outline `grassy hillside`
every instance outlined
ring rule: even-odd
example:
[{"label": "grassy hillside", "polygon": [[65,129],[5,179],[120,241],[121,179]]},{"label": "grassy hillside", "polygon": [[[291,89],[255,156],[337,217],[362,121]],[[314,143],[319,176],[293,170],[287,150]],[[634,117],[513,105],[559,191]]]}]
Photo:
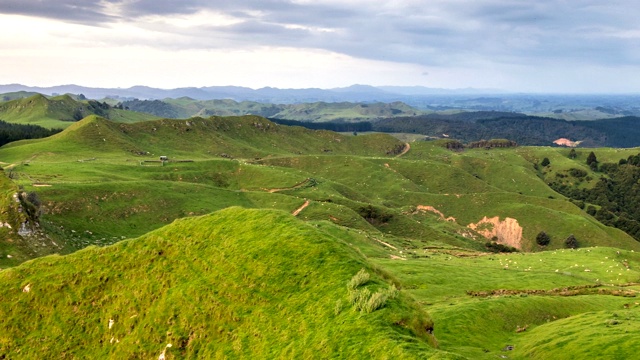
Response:
[{"label": "grassy hillside", "polygon": [[[180,120],[161,120],[131,124],[117,123],[93,116],[76,123],[63,132],[46,139],[17,142],[1,147],[0,156],[12,167],[14,181],[29,191],[36,191],[43,200],[42,226],[67,253],[92,244],[107,245],[126,237],[138,236],[185,216],[202,215],[233,205],[257,208],[272,208],[293,212],[305,202],[310,202],[298,216],[309,221],[327,221],[368,232],[374,238],[391,244],[398,250],[419,248],[429,244],[445,244],[479,250],[494,236],[483,236],[470,228],[484,219],[515,219],[517,226],[496,234],[499,241],[526,251],[543,251],[534,241],[538,233],[543,230],[552,237],[547,249],[564,248],[564,239],[573,234],[582,246],[612,246],[640,250],[640,243],[617,229],[604,226],[571,202],[549,188],[544,177],[554,177],[552,170],[581,166],[582,156],[569,160],[561,149],[533,148],[451,151],[429,142],[412,142],[410,148],[387,134],[346,136],[330,132],[278,125],[257,116]],[[533,167],[546,156],[552,163],[543,170]],[[164,164],[158,160],[162,154],[170,159]],[[490,224],[481,227],[498,227]]]},{"label": "grassy hillside", "polygon": [[[8,232],[2,233],[0,252],[24,253],[4,263],[4,268],[47,253],[72,254],[39,258],[0,272],[0,288],[6,299],[0,306],[0,354],[12,358],[50,354],[65,358],[157,358],[164,350],[167,358],[388,358],[480,359],[511,358],[630,358],[640,349],[629,336],[639,327],[635,297],[640,289],[640,243],[618,229],[604,226],[581,207],[548,187],[552,179],[561,178],[587,189],[595,186],[601,173],[593,172],[585,163],[588,152],[581,150],[571,159],[568,149],[543,147],[449,150],[440,142],[412,141],[409,145],[385,134],[350,136],[279,125],[257,116],[119,123],[91,115],[50,138],[11,143],[0,148],[0,158],[12,177],[3,179],[4,209],[17,191],[36,192],[41,202],[40,226],[48,238],[36,237],[20,249]],[[600,161],[613,162],[639,153],[638,149],[594,149]],[[521,250],[515,253],[489,253],[485,243],[492,241]],[[372,280],[348,290],[347,284],[363,267]],[[384,306],[372,312],[354,310],[374,305],[371,294],[388,299]],[[538,232],[545,231],[552,240],[544,248],[535,242]],[[572,234],[578,239],[578,250],[565,249],[565,239]],[[579,180],[563,176],[576,168],[587,174]]]},{"label": "grassy hillside", "polygon": [[148,120],[156,118],[147,114],[141,114],[113,108],[106,104],[91,100],[87,101],[79,101],[73,98],[69,95],[63,95],[49,98],[40,94],[36,94],[28,97],[15,97],[15,99],[0,103],[0,120],[12,123],[41,125],[46,128],[65,128],[87,116],[93,114],[113,119],[113,121],[126,122],[130,122]]},{"label": "grassy hillside", "polygon": [[27,219],[21,212],[19,203],[17,199],[19,188],[6,176],[5,171],[0,171],[0,240],[0,269],[16,265],[36,256],[25,246],[25,242],[18,234],[21,224]]},{"label": "grassy hillside", "polygon": [[61,358],[155,358],[164,351],[168,358],[425,358],[436,351],[428,346],[430,319],[405,293],[400,293],[372,312],[355,311],[349,301],[347,283],[363,268],[371,275],[370,280],[356,288],[360,291],[385,291],[393,285],[376,273],[367,262],[344,242],[281,212],[232,208],[211,215],[179,221],[139,238],[104,248],[92,247],[67,257],[46,257],[0,273],[0,286],[4,300],[1,306],[0,356],[10,358],[32,358],[46,356]]},{"label": "grassy hillside", "polygon": [[532,358],[540,359],[597,358],[622,359],[632,357],[640,348],[640,344],[631,340],[640,323],[637,315],[638,305],[637,300],[640,258],[637,253],[607,248],[591,248],[578,250],[563,250],[533,254],[487,255],[435,249],[428,249],[418,252],[414,258],[404,261],[377,259],[373,261],[397,277],[403,285],[425,308],[434,319],[434,332],[441,349],[454,352],[470,359],[493,359],[500,356],[517,359]]},{"label": "grassy hillside", "polygon": [[255,115],[272,118],[278,118],[292,120],[320,122],[340,120],[351,121],[358,121],[400,116],[413,116],[426,113],[401,102],[385,103],[362,103],[340,102],[332,103],[322,102],[291,104],[273,104],[248,101],[237,102],[229,99],[200,101],[184,97],[177,99],[151,100],[135,100],[123,102],[123,106],[134,111],[143,112],[166,118],[179,118],[221,116]]},{"label": "grassy hillside", "polygon": [[5,102],[5,101],[9,101],[19,99],[30,97],[36,95],[38,95],[38,93],[25,91],[18,91],[16,92],[12,92],[0,94],[0,101]]}]

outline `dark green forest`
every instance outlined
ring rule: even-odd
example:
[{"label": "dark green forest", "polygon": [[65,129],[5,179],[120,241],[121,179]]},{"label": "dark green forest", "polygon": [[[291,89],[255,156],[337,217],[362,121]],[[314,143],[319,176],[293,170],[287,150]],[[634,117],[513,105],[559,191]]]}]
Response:
[{"label": "dark green forest", "polygon": [[62,131],[61,129],[47,129],[43,127],[35,125],[28,125],[8,123],[4,121],[0,120],[0,146],[14,141],[26,139],[33,139],[47,137]]},{"label": "dark green forest", "polygon": [[312,129],[323,129],[343,132],[348,131],[371,131],[391,133],[408,133],[421,134],[431,137],[445,137],[469,143],[492,139],[508,139],[524,146],[554,146],[553,141],[562,138],[581,141],[580,147],[633,147],[640,146],[640,117],[628,117],[587,121],[570,121],[513,113],[483,111],[479,112],[470,112],[448,115],[434,114],[418,116],[390,118],[352,123],[342,122],[332,122],[322,123],[274,119],[270,119],[278,124],[301,126]]},{"label": "dark green forest", "polygon": [[[542,145],[551,145],[557,138],[568,138],[574,140],[583,140],[582,146],[604,146],[609,141],[609,133],[620,129],[608,125],[606,120],[583,122],[562,120],[524,115],[525,114],[493,112],[479,112],[477,113],[464,113],[449,115],[431,115],[411,117],[402,117],[391,119],[383,119],[374,123],[373,127],[374,131],[415,133],[438,137],[446,135],[451,138],[469,142],[499,138],[505,138],[516,142],[521,145],[537,146]],[[634,142],[640,144],[640,137],[616,146],[635,146],[628,144]],[[599,129],[586,125],[586,123],[595,123],[602,123]]]},{"label": "dark green forest", "polygon": [[304,122],[292,120],[270,118],[268,119],[280,125],[295,126],[301,126],[309,129],[318,130],[327,130],[339,132],[360,132],[375,131],[372,123],[367,121],[357,122]]},{"label": "dark green forest", "polygon": [[587,177],[587,172],[576,169],[571,169],[577,171],[569,171],[568,176],[578,181],[566,182],[562,176],[548,184],[556,191],[572,199],[588,213],[606,225],[613,226],[622,230],[640,241],[640,188],[640,154],[621,159],[618,163],[597,163],[597,154],[591,153],[587,161],[589,166],[602,174],[596,185],[591,189],[579,189],[580,179]]}]

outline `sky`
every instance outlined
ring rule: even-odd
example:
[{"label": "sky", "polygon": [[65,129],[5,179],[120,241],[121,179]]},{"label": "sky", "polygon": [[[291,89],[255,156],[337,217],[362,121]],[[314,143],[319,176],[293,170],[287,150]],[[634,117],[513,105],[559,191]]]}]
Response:
[{"label": "sky", "polygon": [[164,88],[236,85],[257,88],[268,86],[282,88],[325,88],[344,87],[354,84],[412,86],[453,89],[465,88],[494,89],[505,91],[549,93],[640,93],[640,2],[633,0],[386,0],[181,0],[0,0],[0,84],[19,83],[32,86],[72,84],[96,87],[126,87],[141,85]]}]

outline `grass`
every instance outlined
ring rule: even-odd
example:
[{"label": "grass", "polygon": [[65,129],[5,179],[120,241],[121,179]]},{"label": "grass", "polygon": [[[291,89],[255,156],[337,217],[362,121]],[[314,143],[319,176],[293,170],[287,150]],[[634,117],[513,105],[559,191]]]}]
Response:
[{"label": "grass", "polygon": [[631,358],[640,351],[640,345],[634,336],[640,329],[640,320],[638,316],[637,303],[633,303],[631,307],[625,309],[624,305],[614,310],[585,312],[570,319],[564,319],[540,326],[518,339],[518,346],[514,354],[521,358],[536,359],[545,359],[551,357],[558,359],[565,359],[590,357],[597,353],[600,358],[620,359]]},{"label": "grass", "polygon": [[[531,254],[486,255],[438,250],[426,250],[405,261],[377,259],[373,262],[390,272],[434,318],[435,334],[441,348],[474,359],[490,359],[503,353],[515,358],[556,358],[564,353],[556,344],[555,338],[561,338],[570,354],[600,358],[612,355],[607,349],[598,347],[600,336],[596,342],[590,333],[604,334],[606,324],[603,318],[604,314],[617,313],[627,307],[636,307],[637,299],[607,295],[587,295],[570,296],[548,295],[533,295],[525,290],[555,290],[573,286],[598,285],[597,291],[616,291],[620,289],[637,292],[638,287],[621,287],[621,285],[637,281],[639,277],[640,254],[611,248],[590,248],[578,250],[563,250]],[[468,291],[484,291],[494,289],[515,290],[510,293],[485,297],[471,297]],[[627,350],[617,353],[619,358],[632,357],[634,346]],[[623,337],[621,331],[605,340],[604,344],[613,344],[615,340]],[[636,317],[625,320],[627,331],[637,325]],[[579,351],[575,351],[588,337],[594,345]],[[503,347],[514,344],[514,352],[504,353]],[[525,332],[517,333],[517,328],[526,328]],[[586,323],[585,316],[593,323]]]},{"label": "grass", "polygon": [[[91,247],[66,257],[46,257],[0,273],[0,285],[3,295],[0,353],[8,357],[37,357],[47,353],[60,358],[91,357],[95,358],[156,357],[169,343],[168,355],[181,358],[272,358],[276,357],[407,358],[424,357],[436,351],[427,346],[425,330],[413,325],[429,323],[429,319],[403,295],[389,300],[383,309],[365,314],[345,309],[336,314],[335,305],[338,300],[347,300],[346,282],[366,264],[364,259],[339,240],[280,212],[231,208],[208,216],[179,221],[139,238],[103,248]],[[378,275],[371,275],[371,286],[385,286],[386,282]]]},{"label": "grass", "polygon": [[[96,109],[92,108],[88,102],[74,100],[70,95],[64,95],[53,97],[46,97],[40,94],[36,94],[26,97],[16,96],[15,98],[5,102],[0,102],[0,118],[5,121],[12,123],[39,125],[48,128],[67,128],[82,118],[96,113]],[[158,118],[151,115],[116,109],[103,109],[102,114],[117,122],[130,122],[145,121]]]},{"label": "grass", "polygon": [[[380,240],[383,233],[395,244],[405,248],[419,248],[427,244],[446,244],[481,250],[485,241],[461,236],[469,231],[464,227],[485,217],[515,218],[523,229],[522,249],[532,251],[542,250],[534,244],[537,233],[545,230],[553,239],[548,249],[562,248],[565,237],[573,233],[583,246],[617,246],[640,250],[640,244],[622,232],[605,227],[549,188],[532,166],[543,157],[551,158],[551,167],[572,166],[581,159],[569,160],[560,150],[540,148],[477,150],[456,153],[440,148],[433,142],[413,142],[410,152],[399,159],[389,152],[402,146],[402,142],[383,134],[345,136],[325,131],[312,131],[297,127],[278,126],[256,116],[181,120],[160,120],[128,124],[112,122],[93,116],[74,124],[63,132],[46,139],[16,142],[3,147],[0,154],[13,173],[15,183],[30,191],[36,191],[45,202],[44,224],[57,242],[64,244],[64,253],[92,244],[106,245],[125,237],[138,236],[185,216],[201,215],[232,205],[293,211],[308,199],[311,204],[298,216],[309,221],[327,221],[368,232]],[[373,226],[358,215],[358,208],[372,204],[393,216],[390,221]],[[446,216],[456,218],[455,223],[445,223],[435,215],[414,212],[418,205],[434,207]],[[171,162],[164,164],[143,162],[157,159],[161,155],[169,156],[170,160],[193,160],[187,163]],[[302,186],[294,186],[312,178]]]},{"label": "grass", "polygon": [[[19,243],[14,231],[0,228],[0,254],[16,253],[12,259],[0,259],[0,268],[15,266],[33,257],[55,252],[73,254],[36,259],[0,273],[0,284],[7,296],[1,307],[0,349],[13,357],[28,357],[39,352],[69,357],[157,357],[163,349],[171,356],[183,358],[293,358],[494,358],[503,354],[512,358],[556,358],[560,351],[595,357],[629,357],[631,353],[613,344],[628,341],[624,332],[636,329],[636,318],[624,308],[635,305],[635,300],[610,294],[640,290],[639,286],[622,286],[639,280],[640,243],[615,228],[606,227],[547,186],[548,180],[574,167],[587,170],[582,149],[575,160],[569,159],[567,149],[535,147],[451,152],[434,142],[412,141],[410,152],[398,158],[394,154],[404,143],[384,134],[350,136],[276,125],[256,116],[120,123],[93,117],[84,119],[51,138],[12,143],[0,148],[4,168],[14,179],[0,178],[2,209],[11,209],[11,196],[20,188],[37,192],[43,203],[42,228],[62,249],[38,238]],[[484,254],[486,239],[466,227],[486,217],[514,218],[522,228],[522,253]],[[635,154],[638,150],[595,149],[599,161],[614,161]],[[565,250],[563,240],[573,233],[581,244],[579,250]],[[542,230],[551,236],[551,243],[543,248],[535,244],[535,236]],[[589,347],[575,335],[581,332],[602,340]],[[360,216],[370,206],[384,216],[378,221]],[[346,285],[363,268],[370,281],[356,281],[350,291]],[[578,288],[579,296],[563,296],[561,288]],[[545,156],[550,159],[550,166],[534,168]],[[150,162],[162,155],[170,157],[168,163]],[[309,202],[295,218],[289,215]],[[421,209],[430,205],[443,214]],[[21,291],[29,283],[30,293]]]}]

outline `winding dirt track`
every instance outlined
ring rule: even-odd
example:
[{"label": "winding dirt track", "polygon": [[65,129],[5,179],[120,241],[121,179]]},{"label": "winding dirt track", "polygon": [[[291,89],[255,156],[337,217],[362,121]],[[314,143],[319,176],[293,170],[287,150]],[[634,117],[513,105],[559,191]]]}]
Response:
[{"label": "winding dirt track", "polygon": [[270,193],[273,193],[281,191],[290,190],[298,188],[302,186],[311,180],[309,177],[301,182],[290,187],[282,188],[262,189]]},{"label": "winding dirt track", "polygon": [[410,151],[411,147],[409,143],[405,143],[405,146],[401,153],[400,153],[395,157],[400,157],[404,155],[409,151]]},{"label": "winding dirt track", "polygon": [[308,200],[306,200],[300,207],[292,212],[292,215],[295,216],[296,216],[310,204],[310,201]]}]

